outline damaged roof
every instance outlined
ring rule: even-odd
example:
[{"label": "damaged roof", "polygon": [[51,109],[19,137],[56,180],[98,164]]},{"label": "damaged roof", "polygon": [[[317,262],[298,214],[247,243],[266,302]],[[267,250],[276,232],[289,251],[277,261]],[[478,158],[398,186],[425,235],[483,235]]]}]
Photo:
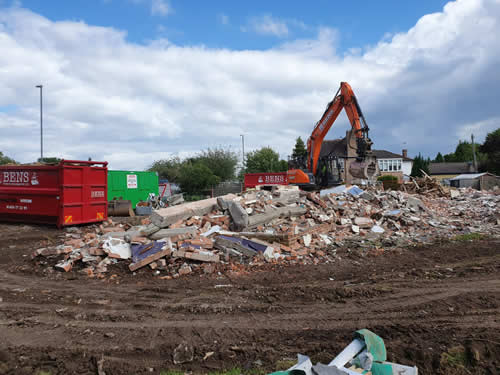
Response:
[{"label": "damaged roof", "polygon": [[459,175],[451,179],[452,180],[462,180],[475,179],[481,177],[485,175],[489,175],[490,176],[499,178],[499,177],[494,175],[494,174],[488,172],[484,172],[482,173],[464,174]]},{"label": "damaged roof", "polygon": [[413,159],[406,157],[402,156],[404,155],[394,153],[386,150],[372,150],[377,159],[402,159],[405,161],[413,161]]},{"label": "damaged roof", "polygon": [[[347,142],[345,136],[344,138],[331,140],[325,140],[323,141],[320,153],[320,158],[328,155],[335,155],[341,157],[347,157]],[[404,156],[400,154],[398,154],[385,150],[372,150],[377,159],[401,159],[405,161],[413,161],[413,159]]]},{"label": "damaged roof", "polygon": [[431,175],[465,174],[474,173],[474,168],[472,162],[445,162],[441,163],[429,163],[429,170]]},{"label": "damaged roof", "polygon": [[323,141],[321,146],[320,157],[323,157],[331,154],[342,157],[347,157],[347,143],[346,138],[340,138],[342,139],[326,140]]}]

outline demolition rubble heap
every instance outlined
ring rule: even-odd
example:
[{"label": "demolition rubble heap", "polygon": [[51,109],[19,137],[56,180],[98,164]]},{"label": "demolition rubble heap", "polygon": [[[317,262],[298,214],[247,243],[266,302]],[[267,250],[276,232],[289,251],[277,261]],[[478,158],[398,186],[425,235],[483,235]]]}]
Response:
[{"label": "demolition rubble heap", "polygon": [[252,190],[239,195],[230,195],[164,208],[153,212],[152,216],[142,220],[142,225],[116,224],[110,219],[102,225],[79,228],[75,227],[67,228],[60,245],[38,249],[32,254],[35,261],[42,265],[54,265],[53,270],[82,272],[92,277],[103,277],[118,262],[122,271],[128,267],[129,272],[149,270],[160,277],[168,279],[192,273],[211,273],[257,266],[267,263],[294,264],[315,264],[335,261],[337,248],[359,248],[363,251],[383,252],[385,248],[431,242],[439,238],[447,238],[466,233],[500,233],[499,192],[482,192],[469,189],[447,190],[445,194],[427,193],[420,187],[420,194],[412,194],[402,191],[363,190],[355,186],[348,188],[342,186],[319,193],[302,191],[290,186],[276,186],[272,191]]},{"label": "demolition rubble heap", "polygon": [[453,190],[449,190],[440,184],[437,180],[430,177],[424,171],[424,177],[419,178],[415,178],[411,177],[411,180],[401,185],[401,189],[405,192],[417,194],[433,195],[442,197],[446,197],[452,194]]}]

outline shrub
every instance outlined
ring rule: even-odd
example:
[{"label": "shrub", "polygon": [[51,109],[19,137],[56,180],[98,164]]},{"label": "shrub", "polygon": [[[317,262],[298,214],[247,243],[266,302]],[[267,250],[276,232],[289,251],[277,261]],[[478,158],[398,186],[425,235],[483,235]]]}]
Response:
[{"label": "shrub", "polygon": [[377,178],[378,181],[398,181],[398,178],[396,176],[390,175],[382,175]]}]

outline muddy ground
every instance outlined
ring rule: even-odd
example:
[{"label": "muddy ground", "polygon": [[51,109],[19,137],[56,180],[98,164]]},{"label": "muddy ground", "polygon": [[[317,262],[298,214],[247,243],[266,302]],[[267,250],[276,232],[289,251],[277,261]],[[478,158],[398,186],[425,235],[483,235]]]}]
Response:
[{"label": "muddy ground", "polygon": [[[179,370],[198,374],[237,368],[246,373],[258,374],[289,366],[298,353],[308,354],[315,361],[329,362],[350,340],[355,329],[368,328],[384,338],[390,361],[419,366],[419,374],[500,374],[500,238],[486,237],[472,241],[439,241],[429,246],[369,251],[358,249],[339,249],[340,260],[330,264],[286,267],[272,265],[246,273],[242,272],[219,275],[192,275],[174,280],[159,280],[148,268],[133,275],[123,266],[115,266],[104,279],[90,279],[76,272],[66,274],[47,271],[48,267],[31,260],[30,253],[42,243],[53,242],[62,231],[49,227],[0,224],[0,374],[97,374],[98,361],[106,374],[160,373],[167,370]],[[183,341],[194,348],[193,362],[174,365],[173,350]]]}]

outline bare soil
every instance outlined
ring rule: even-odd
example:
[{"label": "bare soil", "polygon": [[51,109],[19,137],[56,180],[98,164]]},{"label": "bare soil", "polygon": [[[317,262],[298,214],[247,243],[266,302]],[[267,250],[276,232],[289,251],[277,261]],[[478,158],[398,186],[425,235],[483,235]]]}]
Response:
[{"label": "bare soil", "polygon": [[[328,362],[351,340],[355,329],[368,328],[384,338],[390,361],[418,366],[420,374],[500,374],[500,239],[491,237],[471,242],[441,241],[421,247],[388,249],[382,252],[358,249],[339,249],[340,260],[330,264],[284,267],[276,265],[211,275],[197,274],[173,280],[161,280],[148,269],[131,274],[124,263],[114,266],[105,279],[91,279],[77,272],[61,273],[29,257],[33,250],[56,239],[63,232],[51,227],[0,224],[0,374],[97,374],[97,362],[101,363],[106,374],[136,374],[176,370],[204,373],[234,368],[250,373],[273,371],[300,353],[309,355],[314,361]],[[194,358],[190,363],[173,364],[173,350],[183,341],[194,348]]]}]

